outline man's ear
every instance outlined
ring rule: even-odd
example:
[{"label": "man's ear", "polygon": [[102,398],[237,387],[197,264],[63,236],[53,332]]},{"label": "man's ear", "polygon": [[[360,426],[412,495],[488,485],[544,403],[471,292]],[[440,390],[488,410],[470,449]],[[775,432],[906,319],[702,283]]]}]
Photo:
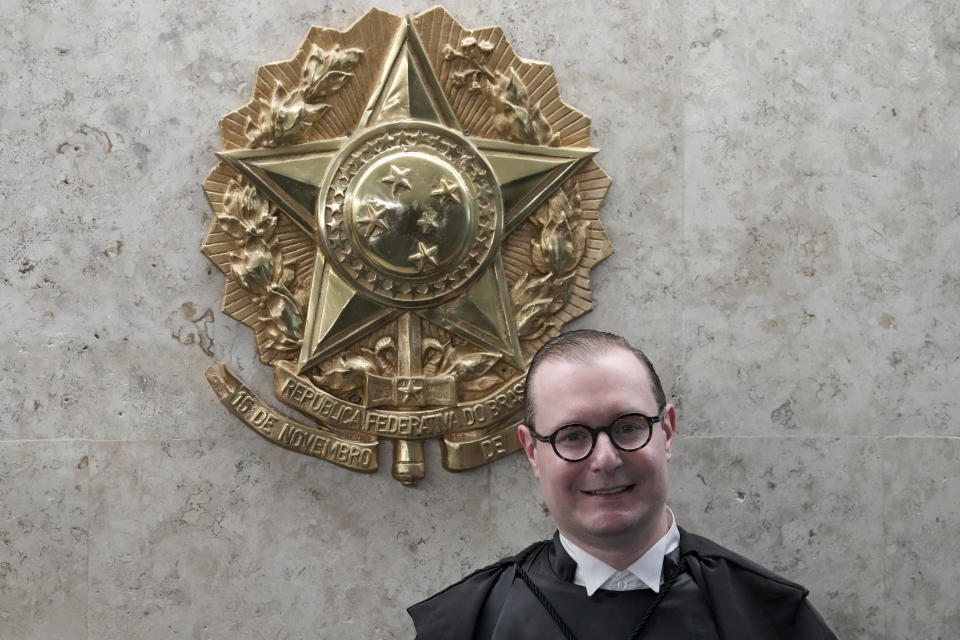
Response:
[{"label": "man's ear", "polygon": [[522,424],[518,426],[518,437],[525,454],[534,472],[535,477],[539,478],[539,471],[535,455],[535,449],[536,441],[531,434],[530,430],[526,425]]},{"label": "man's ear", "polygon": [[677,425],[677,421],[675,407],[671,404],[667,404],[663,413],[663,418],[661,422],[665,435],[665,440],[664,447],[666,459],[669,460],[671,456],[673,443],[676,435]]}]

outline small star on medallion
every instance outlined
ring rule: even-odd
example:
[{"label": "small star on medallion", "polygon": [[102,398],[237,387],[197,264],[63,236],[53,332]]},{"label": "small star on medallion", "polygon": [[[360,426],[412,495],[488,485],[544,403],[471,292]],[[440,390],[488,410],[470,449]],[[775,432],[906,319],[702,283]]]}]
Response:
[{"label": "small star on medallion", "polygon": [[416,263],[418,271],[423,271],[424,265],[428,261],[435,265],[439,265],[436,256],[438,249],[437,245],[428,245],[421,241],[417,241],[417,252],[408,256],[409,260]]},{"label": "small star on medallion", "polygon": [[371,201],[366,201],[365,206],[366,212],[364,217],[358,217],[356,221],[360,224],[366,224],[367,227],[364,233],[364,237],[370,237],[378,228],[386,230],[391,229],[386,220],[383,219],[384,214],[388,211],[387,207],[378,207]]},{"label": "small star on medallion", "polygon": [[431,195],[439,200],[442,206],[447,200],[452,202],[459,203],[461,202],[459,186],[454,182],[447,182],[445,179],[441,178],[439,184],[431,193]]},{"label": "small star on medallion", "polygon": [[410,168],[401,168],[395,165],[390,165],[390,174],[380,181],[392,185],[392,193],[395,197],[401,189],[411,190],[411,185],[406,176],[410,172]]},{"label": "small star on medallion", "polygon": [[427,234],[432,230],[440,228],[440,222],[438,219],[438,215],[436,211],[432,209],[425,209],[422,213],[417,223],[422,233]]}]

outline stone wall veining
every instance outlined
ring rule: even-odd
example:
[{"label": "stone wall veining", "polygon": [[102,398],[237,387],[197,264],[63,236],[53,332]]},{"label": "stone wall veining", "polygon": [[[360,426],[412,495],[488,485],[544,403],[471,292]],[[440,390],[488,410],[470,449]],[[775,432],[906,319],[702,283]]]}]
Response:
[{"label": "stone wall veining", "polygon": [[[593,272],[595,310],[574,325],[622,332],[651,354],[681,415],[671,501],[681,525],[710,535],[810,588],[814,602],[842,638],[947,638],[960,633],[957,609],[960,511],[960,356],[960,9],[950,0],[740,3],[731,0],[639,3],[451,2],[445,6],[467,28],[500,24],[519,55],[553,64],[565,101],[591,116],[599,162],[615,181],[600,215],[617,252]],[[4,336],[0,369],[0,639],[413,637],[403,608],[469,571],[552,531],[520,454],[466,474],[444,472],[435,446],[427,446],[428,477],[414,489],[401,487],[385,470],[367,477],[273,447],[226,414],[202,378],[205,367],[223,360],[265,397],[271,397],[271,374],[256,358],[249,330],[218,311],[224,279],[197,249],[212,219],[199,185],[216,160],[219,117],[248,101],[256,66],[291,56],[312,24],[344,29],[370,7],[356,2],[0,2],[0,239],[7,255],[0,278]],[[395,0],[377,5],[396,14],[429,7]]]}]

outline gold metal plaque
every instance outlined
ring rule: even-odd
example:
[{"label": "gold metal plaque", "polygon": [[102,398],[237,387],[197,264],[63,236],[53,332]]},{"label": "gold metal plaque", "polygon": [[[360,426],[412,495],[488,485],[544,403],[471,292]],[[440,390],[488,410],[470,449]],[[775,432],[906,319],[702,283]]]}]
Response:
[{"label": "gold metal plaque", "polygon": [[220,120],[224,151],[203,186],[215,217],[201,249],[227,277],[223,311],[253,329],[261,360],[273,368],[277,399],[304,416],[297,421],[263,401],[224,365],[207,370],[207,379],[226,408],[250,428],[280,446],[359,471],[375,472],[381,439],[393,440],[393,477],[408,485],[424,477],[423,440],[439,438],[447,470],[472,469],[519,449],[514,427],[521,421],[524,370],[534,351],[563,325],[591,309],[589,271],[613,251],[597,215],[611,179],[595,164],[589,143],[590,119],[562,102],[551,66],[518,58],[498,27],[467,31],[439,6],[412,18],[372,9],[345,32],[313,27],[293,59],[259,67],[252,101]]}]

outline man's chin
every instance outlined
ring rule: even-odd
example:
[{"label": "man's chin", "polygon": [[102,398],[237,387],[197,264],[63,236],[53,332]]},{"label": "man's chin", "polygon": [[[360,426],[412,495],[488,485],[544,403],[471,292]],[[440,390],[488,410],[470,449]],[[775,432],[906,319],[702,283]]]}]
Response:
[{"label": "man's chin", "polygon": [[619,539],[624,539],[633,541],[646,540],[652,537],[657,539],[666,533],[662,525],[662,520],[653,514],[646,512],[638,512],[634,503],[630,509],[617,509],[610,507],[602,509],[596,509],[591,512],[585,512],[579,520],[579,528],[583,533],[599,542],[606,541],[611,543]]},{"label": "man's chin", "polygon": [[642,531],[639,520],[635,514],[602,514],[586,520],[583,525],[582,529],[588,536],[597,540],[614,540],[622,538],[632,538]]}]

